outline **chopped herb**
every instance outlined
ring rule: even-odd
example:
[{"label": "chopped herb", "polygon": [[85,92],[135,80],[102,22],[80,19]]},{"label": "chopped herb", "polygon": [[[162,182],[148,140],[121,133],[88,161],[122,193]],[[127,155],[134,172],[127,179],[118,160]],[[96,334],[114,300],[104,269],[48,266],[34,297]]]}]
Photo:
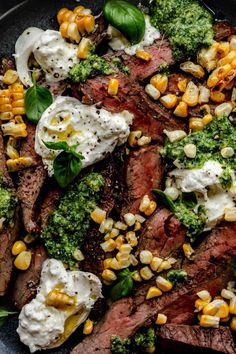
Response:
[{"label": "chopped herb", "polygon": [[160,64],[160,65],[158,69],[158,72],[162,74],[164,74],[168,76],[170,75],[170,71],[169,66],[167,63],[164,63]]},{"label": "chopped herb", "polygon": [[0,183],[0,202],[1,200],[0,207],[0,219],[2,219],[2,221],[8,225],[13,226],[13,219],[15,214],[15,210],[17,202],[17,198],[16,197],[12,192],[5,188],[1,182]]},{"label": "chopped herb", "polygon": [[129,67],[124,64],[121,59],[116,57],[116,58],[113,59],[112,62],[115,66],[117,66],[118,69],[125,74],[128,75],[130,74],[130,70]]},{"label": "chopped herb", "polygon": [[167,278],[170,282],[174,283],[182,281],[187,279],[187,272],[181,269],[177,269],[179,270],[172,270],[167,273]]},{"label": "chopped herb", "polygon": [[231,187],[233,182],[232,175],[232,171],[228,166],[227,169],[226,167],[219,178],[222,188],[226,190],[230,188]]}]

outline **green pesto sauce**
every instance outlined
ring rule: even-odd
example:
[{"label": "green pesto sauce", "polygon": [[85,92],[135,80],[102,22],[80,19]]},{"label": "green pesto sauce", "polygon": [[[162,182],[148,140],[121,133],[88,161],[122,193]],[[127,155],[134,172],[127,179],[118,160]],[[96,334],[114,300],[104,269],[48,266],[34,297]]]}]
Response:
[{"label": "green pesto sauce", "polygon": [[200,5],[198,1],[192,0],[154,0],[151,6],[151,12],[152,24],[158,28],[168,36],[172,47],[174,56],[177,60],[181,60],[195,54],[200,47],[204,46],[208,46],[212,44],[214,35],[212,26],[213,20],[211,13],[207,9]]},{"label": "green pesto sauce", "polygon": [[183,281],[187,279],[187,272],[181,269],[175,269],[177,270],[172,270],[167,273],[167,278],[170,282],[175,283]]},{"label": "green pesto sauce", "polygon": [[117,57],[113,59],[112,62],[120,71],[127,75],[131,74],[130,73],[130,70],[128,66],[126,66],[120,58]]},{"label": "green pesto sauce", "polygon": [[66,263],[71,267],[75,266],[78,262],[72,257],[76,249],[83,247],[85,237],[90,225],[90,214],[94,209],[99,199],[101,190],[104,184],[104,179],[99,173],[90,173],[82,179],[77,181],[72,185],[70,187],[67,192],[61,200],[58,206],[49,218],[47,225],[42,234],[43,239],[48,252],[51,257],[58,259]]},{"label": "green pesto sauce", "polygon": [[116,354],[132,354],[144,352],[154,352],[150,350],[153,350],[155,347],[155,341],[156,339],[155,332],[154,328],[150,328],[148,329],[144,329],[139,331],[133,336],[122,341],[118,336],[112,336],[111,339],[111,345],[110,347],[111,353]]},{"label": "green pesto sauce", "polygon": [[17,204],[16,198],[13,193],[12,193],[2,186],[0,184],[0,219],[4,219],[4,223],[8,225],[13,226],[13,220],[15,212],[16,202]]},{"label": "green pesto sauce", "polygon": [[78,83],[84,83],[90,77],[95,76],[100,74],[109,75],[113,73],[112,67],[111,66],[104,58],[99,56],[95,54],[91,54],[87,59],[83,60],[76,64],[74,66],[69,72],[69,77],[73,82]]}]

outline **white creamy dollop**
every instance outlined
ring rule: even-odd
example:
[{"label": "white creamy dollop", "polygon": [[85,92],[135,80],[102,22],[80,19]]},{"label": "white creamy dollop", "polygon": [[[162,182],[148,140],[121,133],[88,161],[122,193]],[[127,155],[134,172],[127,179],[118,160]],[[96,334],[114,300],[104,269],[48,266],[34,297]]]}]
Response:
[{"label": "white creamy dollop", "polygon": [[32,81],[30,71],[28,66],[29,56],[33,53],[36,60],[45,73],[47,82],[57,82],[67,78],[69,70],[78,62],[77,53],[78,47],[70,43],[67,43],[65,39],[61,36],[60,32],[52,30],[48,30],[44,31],[35,27],[30,27],[23,32],[16,42],[15,47],[15,55],[17,72],[22,83],[26,86],[32,86]]},{"label": "white creamy dollop", "polygon": [[135,54],[137,50],[142,50],[145,48],[144,47],[152,45],[156,39],[160,38],[160,34],[159,30],[152,26],[150,22],[150,17],[146,14],[145,19],[146,27],[144,37],[140,43],[131,46],[128,40],[122,35],[120,31],[111,26],[108,27],[108,35],[112,38],[109,42],[109,46],[115,51],[122,50],[124,50],[126,54],[131,55],[135,55]]},{"label": "white creamy dollop", "polygon": [[71,97],[66,97],[58,96],[54,102],[43,114],[37,126],[35,144],[35,150],[42,158],[44,163],[48,170],[49,175],[53,175],[53,162],[55,158],[60,152],[46,148],[43,141],[49,142],[65,141],[70,145],[78,144],[77,152],[81,153],[83,156],[82,164],[83,168],[93,164],[103,159],[107,153],[112,152],[117,145],[121,145],[126,142],[130,132],[129,126],[132,124],[133,115],[127,111],[119,113],[111,113],[104,109],[100,109],[93,105],[90,106],[82,104],[79,100]]},{"label": "white creamy dollop", "polygon": [[[205,163],[202,168],[196,169],[176,169],[172,171],[169,175],[175,178],[175,185],[181,192],[188,193],[192,192],[196,193],[196,195],[199,205],[203,205],[205,207],[206,211],[207,222],[205,226],[205,230],[208,230],[214,227],[218,222],[222,220],[224,213],[225,208],[232,208],[235,204],[232,196],[229,192],[222,189],[219,178],[223,172],[223,168],[219,162],[210,160]],[[231,175],[233,182],[235,182],[235,177],[233,171]]]},{"label": "white creamy dollop", "polygon": [[[21,341],[28,346],[32,353],[38,350],[56,347],[62,343],[59,339],[68,339],[63,337],[64,331],[72,333],[80,324],[86,320],[97,299],[102,296],[101,290],[102,285],[98,277],[93,274],[80,271],[66,271],[62,263],[54,259],[49,259],[44,262],[42,270],[40,283],[37,295],[31,302],[23,307],[19,316],[19,325],[17,329]],[[66,309],[53,307],[46,304],[47,295],[58,285],[60,285],[61,291],[74,298],[75,305],[71,306],[71,309],[67,307]],[[73,330],[68,330],[65,325],[66,320],[69,325],[69,317],[74,323],[73,318],[76,318],[76,325],[72,326]]]}]

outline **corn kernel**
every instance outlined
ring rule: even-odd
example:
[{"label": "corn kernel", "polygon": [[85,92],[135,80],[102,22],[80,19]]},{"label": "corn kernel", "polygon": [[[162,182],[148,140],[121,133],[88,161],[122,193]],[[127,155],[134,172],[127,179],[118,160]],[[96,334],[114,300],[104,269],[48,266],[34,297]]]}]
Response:
[{"label": "corn kernel", "polygon": [[136,221],[135,224],[134,231],[139,231],[141,228],[142,227],[140,222],[138,221]]},{"label": "corn kernel", "polygon": [[231,50],[226,56],[218,61],[217,65],[218,67],[222,67],[228,64],[231,64],[232,62],[236,57],[236,52],[235,50]]},{"label": "corn kernel", "polygon": [[60,288],[55,287],[54,289],[49,292],[46,298],[46,304],[49,306],[53,306],[53,307],[62,309],[66,307],[66,306],[70,306],[74,305],[74,298],[68,295],[61,291],[60,292],[61,288],[59,287]]},{"label": "corn kernel", "polygon": [[191,247],[190,243],[184,243],[183,246],[183,251],[186,258],[190,259],[191,257],[194,252],[193,248]]},{"label": "corn kernel", "polygon": [[97,207],[96,207],[94,211],[92,212],[91,212],[90,216],[94,222],[99,223],[97,224],[101,224],[106,218],[106,211],[103,210]]},{"label": "corn kernel", "polygon": [[213,116],[210,114],[206,114],[202,119],[203,125],[205,126],[211,123],[213,119]]},{"label": "corn kernel", "polygon": [[0,120],[9,120],[13,119],[14,116],[12,112],[3,112],[1,113],[0,114]]},{"label": "corn kernel", "polygon": [[205,68],[209,72],[213,70],[216,67],[217,63],[217,52],[218,42],[216,46],[216,42],[209,48],[204,48],[199,51],[197,56],[197,60],[199,64]]},{"label": "corn kernel", "polygon": [[156,279],[157,287],[161,289],[162,291],[166,292],[170,291],[173,287],[173,284],[168,280],[167,280],[161,276],[158,276]]},{"label": "corn kernel", "polygon": [[12,254],[15,256],[19,254],[24,251],[26,251],[27,248],[24,242],[20,240],[18,241],[16,241],[13,246],[12,249]]},{"label": "corn kernel", "polygon": [[186,103],[182,101],[176,106],[176,107],[173,113],[175,113],[173,114],[179,117],[184,118],[188,116],[188,107],[187,103]]},{"label": "corn kernel", "polygon": [[205,73],[203,68],[201,66],[190,61],[185,61],[187,62],[181,63],[180,68],[183,71],[190,74],[199,79],[204,77]]},{"label": "corn kernel", "polygon": [[124,230],[123,231],[127,230],[128,227],[127,226],[125,223],[119,221],[117,222],[116,222],[114,226],[116,226],[114,227],[120,230]]},{"label": "corn kernel", "polygon": [[116,244],[116,248],[119,250],[122,245],[124,244],[125,240],[123,235],[118,236],[115,240]]},{"label": "corn kernel", "polygon": [[221,150],[221,156],[226,159],[232,157],[234,154],[234,149],[231,147],[226,147],[222,149]]},{"label": "corn kernel", "polygon": [[223,42],[219,42],[217,50],[217,52],[219,56],[220,58],[221,56],[221,58],[226,56],[229,53],[230,49],[230,44],[229,42],[225,42],[221,41]]},{"label": "corn kernel", "polygon": [[145,51],[141,50],[137,50],[136,53],[136,57],[145,61],[150,61],[151,59],[151,54]]},{"label": "corn kernel", "polygon": [[134,225],[136,220],[134,214],[130,213],[128,213],[124,215],[124,219],[125,223],[129,226],[133,226]]},{"label": "corn kernel", "polygon": [[114,270],[118,270],[120,269],[119,264],[116,258],[109,258],[105,260],[104,261],[104,267],[105,269],[110,268]]},{"label": "corn kernel", "polygon": [[57,19],[59,26],[64,20],[64,16],[66,12],[67,14],[68,9],[66,8],[61,8],[57,14]]},{"label": "corn kernel", "polygon": [[187,83],[188,83],[187,79],[180,79],[178,82],[177,86],[180,92],[185,92],[187,87]]},{"label": "corn kernel", "polygon": [[116,255],[116,259],[119,261],[128,261],[130,257],[130,253],[122,253],[119,251]]},{"label": "corn kernel", "polygon": [[157,203],[154,201],[150,201],[150,202],[149,206],[145,209],[144,214],[147,216],[149,216],[153,214],[157,207]]},{"label": "corn kernel", "polygon": [[197,152],[197,148],[195,144],[186,144],[184,147],[184,152],[186,156],[186,157],[191,158],[191,159],[196,157]]},{"label": "corn kernel", "polygon": [[217,103],[221,103],[225,101],[225,94],[223,92],[217,91],[212,91],[210,97],[213,102]]},{"label": "corn kernel", "polygon": [[203,313],[204,315],[208,315],[215,316],[217,312],[220,308],[221,306],[224,302],[224,301],[219,299],[215,299],[203,308]]},{"label": "corn kernel", "polygon": [[111,239],[112,238],[118,237],[119,233],[119,230],[115,228],[112,228],[112,229],[109,235]]},{"label": "corn kernel", "polygon": [[211,296],[209,292],[210,291],[204,290],[203,290],[199,292],[198,291],[197,295],[199,298],[205,301],[210,299],[211,302]]},{"label": "corn kernel", "polygon": [[135,267],[138,265],[138,261],[136,257],[135,256],[131,254],[129,258],[130,264]]},{"label": "corn kernel", "polygon": [[149,195],[144,195],[141,201],[139,209],[141,212],[145,212],[146,209],[150,206],[150,202],[151,202],[148,196]]},{"label": "corn kernel", "polygon": [[162,325],[166,324],[167,320],[167,316],[163,314],[158,314],[156,322],[157,325]]},{"label": "corn kernel", "polygon": [[131,147],[133,147],[137,146],[138,142],[138,140],[141,136],[142,135],[142,131],[134,131],[130,132],[128,139],[128,142]]},{"label": "corn kernel", "polygon": [[204,300],[202,299],[197,299],[195,302],[195,306],[197,312],[198,310],[198,312],[203,310],[203,308],[209,304],[211,300],[211,298],[207,299]]},{"label": "corn kernel", "polygon": [[10,98],[8,97],[0,97],[0,105],[10,104]]},{"label": "corn kernel", "polygon": [[157,89],[156,88],[156,87],[150,84],[147,84],[145,87],[145,91],[152,99],[157,100],[159,99],[161,94],[159,90]]},{"label": "corn kernel", "polygon": [[178,100],[177,101],[177,96],[173,94],[168,94],[164,96],[163,95],[160,99],[160,103],[161,102],[163,106],[169,109],[173,109],[176,105]]},{"label": "corn kernel", "polygon": [[187,136],[186,132],[182,130],[168,131],[164,129],[163,131],[164,133],[168,138],[171,143],[182,140],[184,138]]},{"label": "corn kernel", "polygon": [[93,332],[93,328],[94,326],[93,321],[92,321],[89,319],[87,320],[86,321],[83,328],[83,334],[85,335],[89,335]]},{"label": "corn kernel", "polygon": [[22,251],[22,252],[18,254],[14,262],[15,267],[18,269],[23,271],[28,269],[31,263],[31,261],[32,255],[30,251]]},{"label": "corn kernel", "polygon": [[7,112],[12,112],[12,105],[10,104],[6,104],[8,103],[0,105],[0,112],[4,113]]},{"label": "corn kernel", "polygon": [[9,172],[15,172],[31,166],[34,165],[34,161],[33,160],[31,157],[20,157],[16,159],[10,159],[6,161],[6,164]]},{"label": "corn kernel", "polygon": [[132,247],[136,247],[138,245],[138,241],[136,235],[134,231],[130,231],[126,233],[126,238],[128,242]]},{"label": "corn kernel", "polygon": [[222,297],[228,300],[232,299],[235,295],[232,291],[226,289],[222,289],[221,294]]},{"label": "corn kernel", "polygon": [[92,48],[92,43],[90,39],[86,38],[82,38],[82,39],[78,47],[77,57],[80,59],[87,59],[89,55]]},{"label": "corn kernel", "polygon": [[120,269],[128,268],[131,264],[130,259],[130,257],[126,259],[122,259],[118,261]]},{"label": "corn kernel", "polygon": [[229,315],[229,307],[227,303],[225,302],[223,302],[218,311],[217,311],[215,315],[220,318],[223,319],[228,317]]},{"label": "corn kernel", "polygon": [[146,298],[147,300],[152,298],[161,296],[162,295],[162,291],[156,287],[155,286],[151,286],[153,287],[150,287],[147,293]]},{"label": "corn kernel", "polygon": [[210,328],[219,328],[219,321],[220,321],[219,317],[207,315],[202,315],[200,321],[200,325],[201,327]]},{"label": "corn kernel", "polygon": [[224,211],[225,215],[224,216],[224,220],[230,222],[235,222],[236,220],[236,207],[231,207],[233,208],[225,208]]},{"label": "corn kernel", "polygon": [[86,31],[88,34],[92,32],[93,32],[93,31],[95,27],[95,20],[94,16],[90,15],[92,14],[87,14],[84,18],[84,27]]},{"label": "corn kernel", "polygon": [[129,255],[131,253],[132,249],[131,245],[129,244],[125,244],[121,245],[121,246],[119,250],[121,254]]},{"label": "corn kernel", "polygon": [[194,132],[203,130],[204,126],[201,118],[196,118],[194,117],[189,119],[189,129],[190,129]]},{"label": "corn kernel", "polygon": [[85,9],[84,6],[80,5],[76,7],[73,9],[73,12],[76,14],[81,14],[81,12]]},{"label": "corn kernel", "polygon": [[76,248],[73,254],[73,258],[78,261],[79,261],[79,262],[84,260],[85,258],[82,252],[79,248]]},{"label": "corn kernel", "polygon": [[106,241],[105,242],[100,244],[100,245],[105,253],[109,252],[113,252],[111,251],[115,250],[116,246],[116,242],[112,239],[110,239]]},{"label": "corn kernel", "polygon": [[221,104],[215,108],[215,114],[217,117],[224,116],[228,117],[232,111],[233,109],[233,104],[230,102],[225,102]]},{"label": "corn kernel", "polygon": [[147,267],[144,267],[140,269],[140,273],[141,277],[145,280],[150,280],[154,275],[150,268],[146,266]]},{"label": "corn kernel", "polygon": [[117,279],[116,275],[112,270],[106,269],[104,271],[103,269],[102,275],[102,279],[108,282],[112,282],[116,280]]},{"label": "corn kernel", "polygon": [[236,315],[236,296],[235,296],[231,298],[230,301],[229,310],[230,314]]},{"label": "corn kernel", "polygon": [[132,277],[136,282],[142,282],[142,279],[138,271],[135,271]]},{"label": "corn kernel", "polygon": [[137,140],[139,141],[137,142],[138,146],[144,146],[150,144],[151,140],[152,140],[151,137],[145,136],[143,136]]},{"label": "corn kernel", "polygon": [[142,250],[139,255],[140,260],[142,264],[147,264],[148,266],[151,262],[153,258],[153,256],[151,252],[147,250]]},{"label": "corn kernel", "polygon": [[230,324],[230,326],[231,330],[236,331],[236,317],[232,317]]},{"label": "corn kernel", "polygon": [[15,147],[16,147],[16,139],[12,137],[10,137],[7,143],[6,152],[7,156],[11,158],[9,159],[17,159],[19,158],[19,154]]},{"label": "corn kernel", "polygon": [[182,99],[188,106],[192,107],[197,105],[198,104],[199,96],[199,90],[197,86],[191,81],[190,81],[187,86],[186,90],[182,98]]},{"label": "corn kernel", "polygon": [[198,99],[199,104],[206,103],[208,103],[210,98],[210,90],[204,86],[200,86],[199,89],[199,101]]},{"label": "corn kernel", "polygon": [[156,272],[160,266],[163,261],[163,259],[158,257],[153,257],[151,262],[150,265],[151,269]]},{"label": "corn kernel", "polygon": [[99,230],[102,233],[106,233],[111,231],[113,226],[114,222],[111,218],[106,218],[108,219],[104,219],[100,225]]},{"label": "corn kernel", "polygon": [[8,85],[14,84],[18,79],[19,76],[18,75],[17,71],[9,69],[9,70],[6,71],[4,75],[2,80],[3,82],[4,83]]},{"label": "corn kernel", "polygon": [[59,30],[61,34],[62,37],[65,38],[69,38],[68,31],[69,23],[70,22],[66,21],[64,22],[60,25],[60,26]]},{"label": "corn kernel", "polygon": [[117,79],[110,79],[109,81],[108,90],[108,94],[112,96],[116,96],[118,92],[119,82]]},{"label": "corn kernel", "polygon": [[146,219],[144,219],[146,218],[138,214],[135,214],[136,221],[142,224],[143,223],[144,223]]},{"label": "corn kernel", "polygon": [[24,115],[25,114],[25,110],[24,107],[16,107],[12,108],[12,113],[15,115]]},{"label": "corn kernel", "polygon": [[153,76],[150,81],[150,84],[154,86],[157,90],[159,90],[161,94],[164,94],[167,89],[168,85],[168,76],[166,75],[156,74],[158,75]]}]

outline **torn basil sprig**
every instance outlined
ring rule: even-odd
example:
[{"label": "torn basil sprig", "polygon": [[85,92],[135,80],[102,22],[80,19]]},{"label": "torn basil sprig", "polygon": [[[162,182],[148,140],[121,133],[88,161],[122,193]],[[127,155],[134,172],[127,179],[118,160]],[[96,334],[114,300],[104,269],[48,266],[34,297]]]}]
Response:
[{"label": "torn basil sprig", "polygon": [[0,327],[4,325],[6,322],[8,317],[11,315],[17,314],[17,312],[11,311],[10,311],[6,308],[1,306],[0,309]]},{"label": "torn basil sprig", "polygon": [[85,158],[81,154],[76,152],[78,145],[69,146],[66,142],[62,141],[60,142],[43,142],[48,149],[55,150],[63,150],[59,154],[55,159],[53,163],[53,169],[55,178],[58,183],[60,187],[64,188],[68,186],[78,175],[82,168],[82,160]]},{"label": "torn basil sprig", "polygon": [[134,283],[132,276],[134,275],[134,272],[132,272],[128,269],[124,269],[123,271],[119,272],[117,276],[118,280],[117,284],[113,286],[113,287],[110,294],[113,301],[114,300],[115,301],[121,298],[129,295],[133,289]]}]

